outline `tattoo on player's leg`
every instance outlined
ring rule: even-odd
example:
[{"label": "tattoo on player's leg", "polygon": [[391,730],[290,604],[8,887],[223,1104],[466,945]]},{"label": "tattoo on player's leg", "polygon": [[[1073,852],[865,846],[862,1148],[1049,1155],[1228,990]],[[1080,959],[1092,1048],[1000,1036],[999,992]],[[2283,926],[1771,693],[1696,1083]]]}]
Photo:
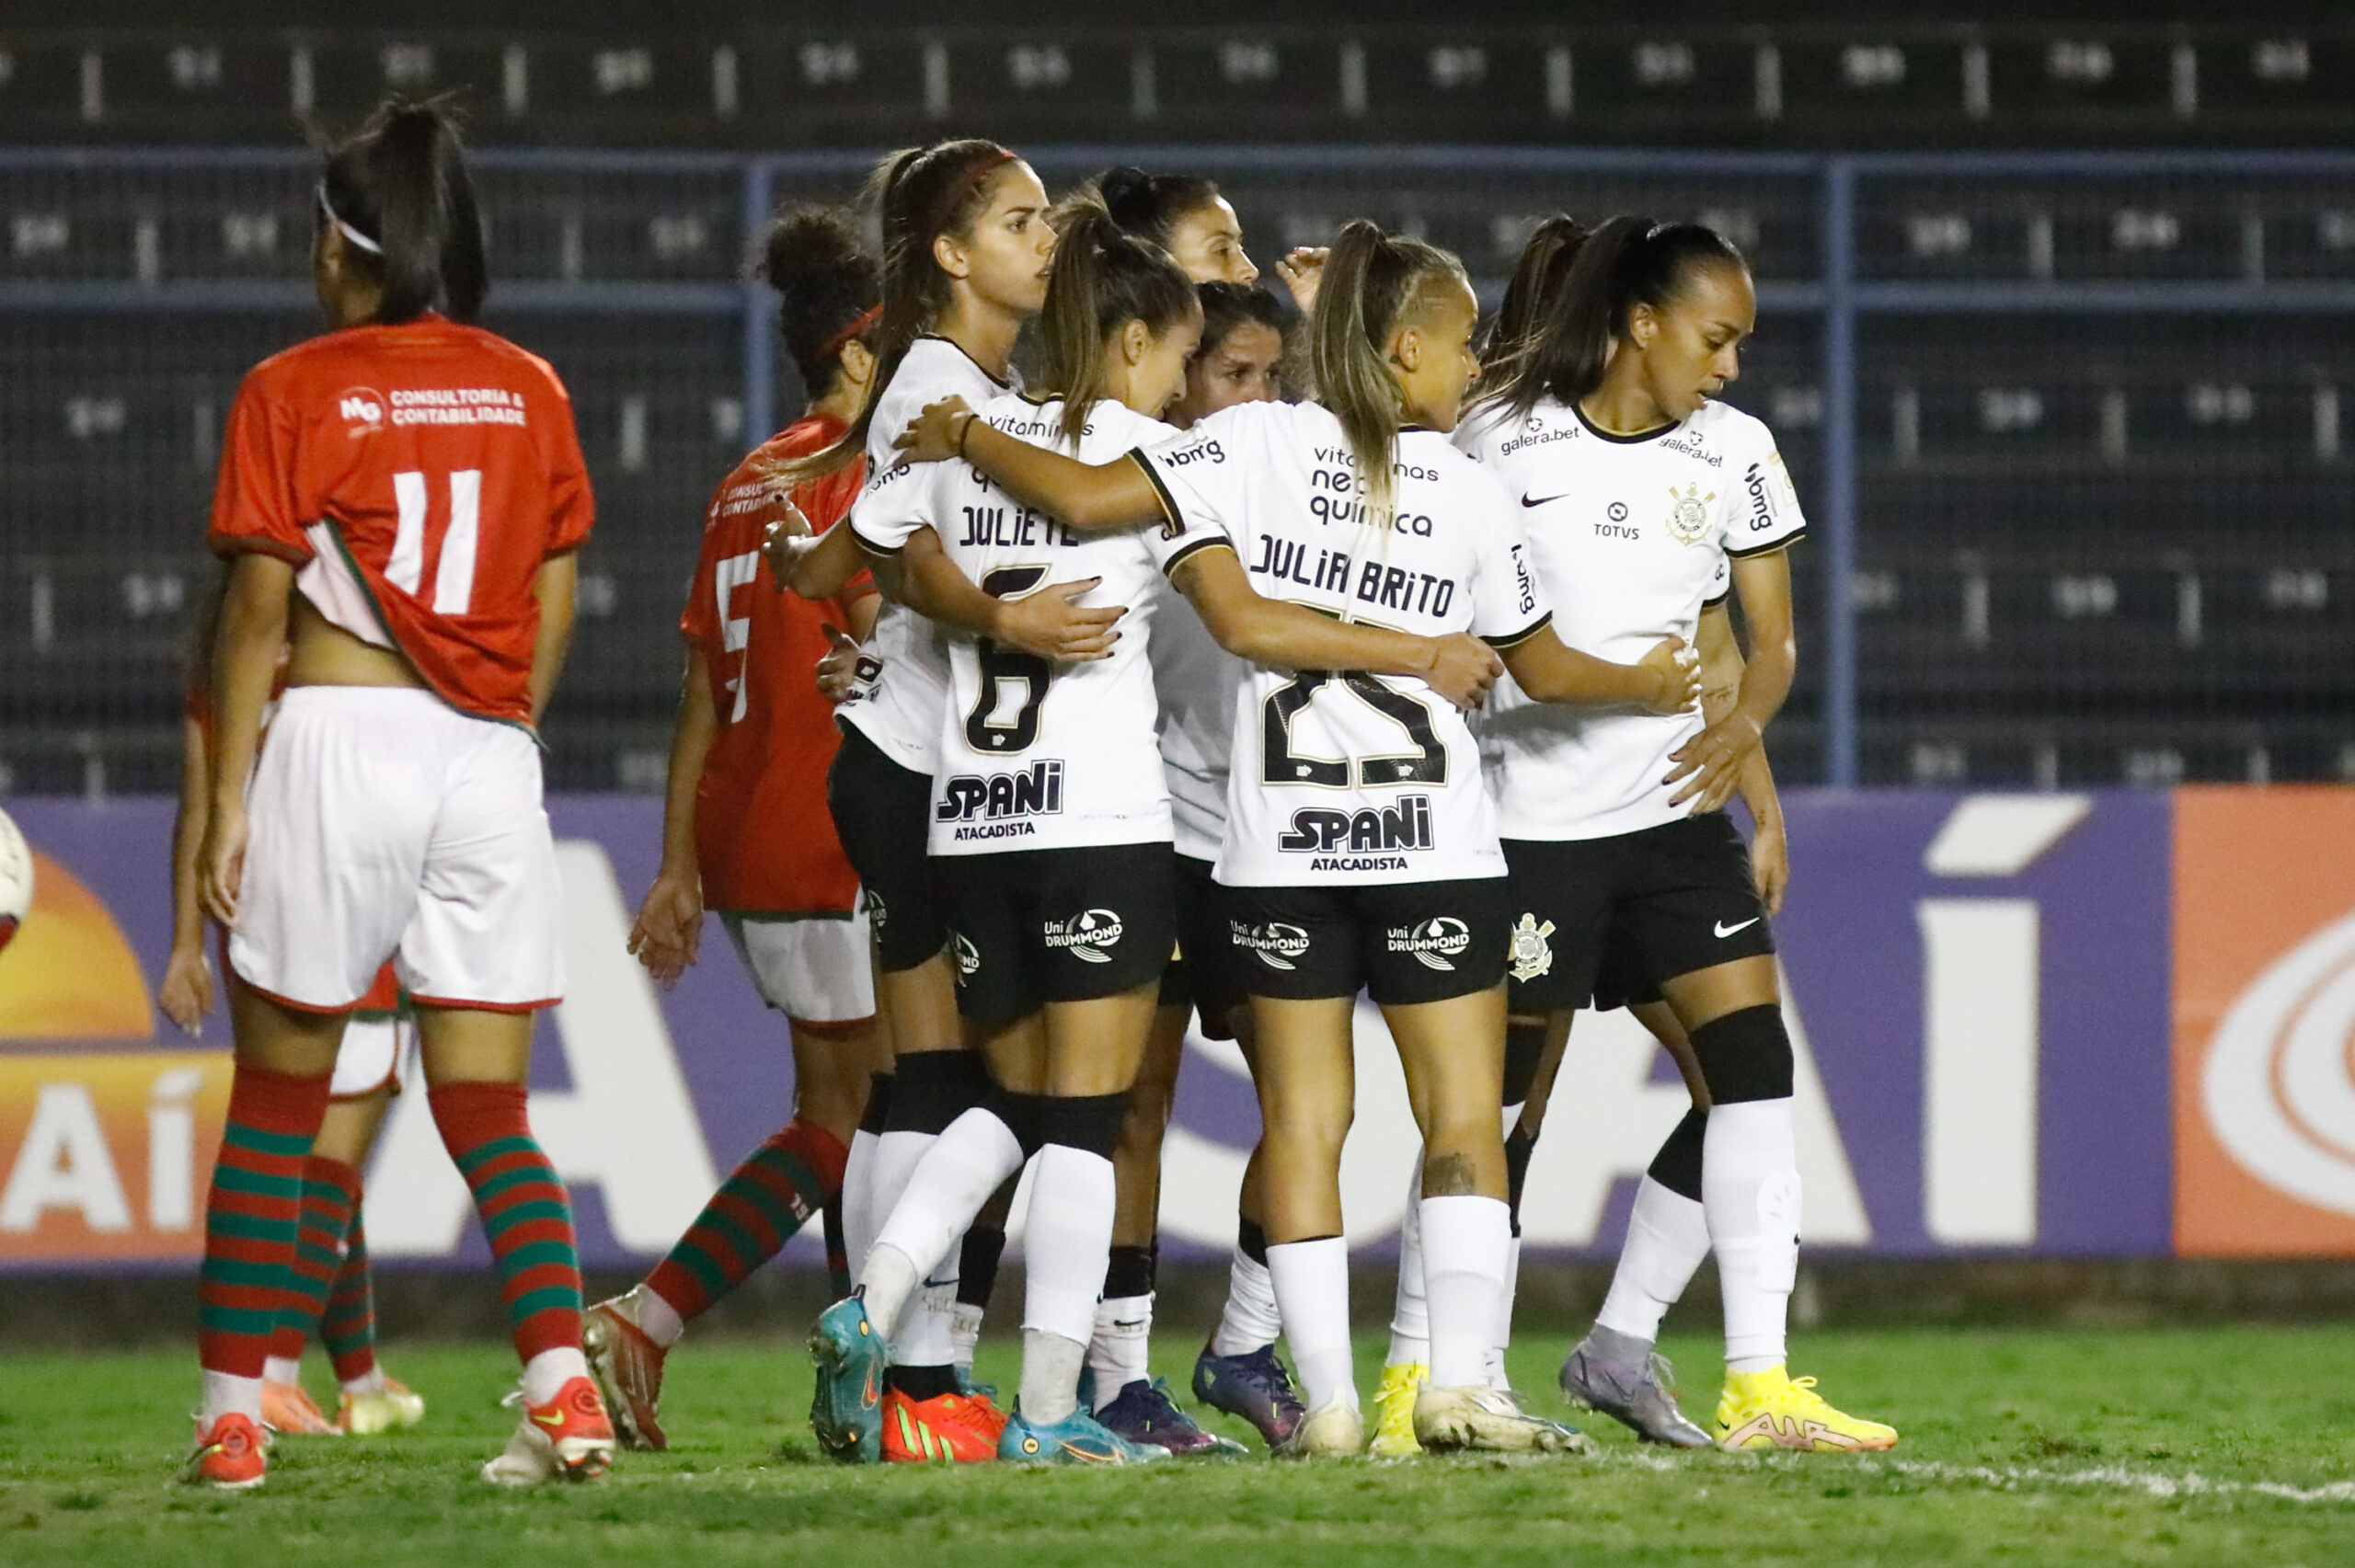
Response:
[{"label": "tattoo on player's leg", "polygon": [[1445,1155],[1426,1161],[1422,1196],[1430,1197],[1477,1195],[1476,1177],[1469,1159],[1461,1155]]}]

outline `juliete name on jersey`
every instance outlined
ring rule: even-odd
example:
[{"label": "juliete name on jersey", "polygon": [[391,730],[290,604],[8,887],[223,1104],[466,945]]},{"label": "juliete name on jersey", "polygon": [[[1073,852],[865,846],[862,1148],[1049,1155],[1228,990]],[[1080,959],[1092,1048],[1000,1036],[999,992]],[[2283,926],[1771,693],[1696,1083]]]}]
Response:
[{"label": "juliete name on jersey", "polygon": [[960,841],[1035,835],[1037,829],[1030,817],[1061,814],[1065,763],[1050,759],[1017,772],[985,774],[959,774],[947,780],[936,813],[936,821],[971,824],[957,828],[954,837]]},{"label": "juliete name on jersey", "polygon": [[[1328,807],[1303,807],[1292,812],[1291,830],[1279,836],[1278,848],[1283,853],[1317,854],[1309,868],[1314,871],[1373,871],[1407,869],[1404,854],[1359,852],[1427,851],[1434,847],[1430,796],[1419,794],[1400,796],[1396,805],[1384,808],[1364,807],[1352,812]],[[1331,853],[1338,848],[1350,851],[1346,856]]]}]

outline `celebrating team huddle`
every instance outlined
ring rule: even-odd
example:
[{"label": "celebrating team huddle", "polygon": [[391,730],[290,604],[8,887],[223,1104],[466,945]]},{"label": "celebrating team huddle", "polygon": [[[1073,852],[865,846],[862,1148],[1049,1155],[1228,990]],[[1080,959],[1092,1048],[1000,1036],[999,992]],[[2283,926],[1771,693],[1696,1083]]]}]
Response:
[{"label": "celebrating team huddle", "polygon": [[[1763,740],[1796,665],[1787,552],[1805,522],[1766,427],[1721,401],[1756,309],[1741,255],[1707,227],[1634,217],[1540,224],[1489,318],[1454,256],[1361,221],[1281,264],[1292,305],[1259,286],[1233,210],[1206,179],[1117,168],[1053,203],[1027,163],[994,143],[953,140],[893,156],[873,182],[879,252],[847,212],[797,208],[772,226],[763,258],[810,412],[747,458],[712,498],[683,627],[688,651],[658,876],[629,947],[661,979],[694,963],[708,908],[792,1034],[796,1105],[640,1285],[584,1309],[566,1196],[524,1118],[530,1012],[559,995],[549,838],[528,742],[560,667],[589,498],[562,389],[548,367],[466,323],[483,293],[479,219],[448,126],[409,107],[330,155],[315,259],[336,330],[257,369],[241,397],[212,536],[231,567],[213,665],[214,732],[192,883],[224,924],[239,1065],[206,1229],[204,1394],[192,1480],[244,1487],[265,1478],[264,1359],[300,1256],[292,1205],[317,1144],[345,1020],[386,961],[413,1004],[435,1117],[485,1219],[523,1362],[523,1422],[485,1477],[514,1483],[601,1476],[619,1446],[661,1448],[663,1363],[693,1321],[823,1212],[838,1299],[810,1333],[817,1441],[844,1462],[1137,1463],[1235,1452],[1149,1370],[1161,1151],[1189,1027],[1241,1046],[1262,1113],[1239,1197],[1228,1301],[1194,1365],[1193,1399],[1246,1421],[1280,1458],[1584,1450],[1578,1430],[1527,1411],[1504,1378],[1529,1158],[1550,1103],[1576,1093],[1575,1013],[1629,1005],[1675,1057],[1695,1100],[1644,1177],[1609,1299],[1562,1369],[1563,1392],[1659,1443],[1832,1450],[1889,1448],[1897,1433],[1835,1409],[1786,1367],[1801,1203],[1772,917],[1787,874]],[[1361,991],[1383,1012],[1419,1131],[1390,1347],[1369,1423],[1353,1367],[1340,1185]],[[1709,1254],[1723,1281],[1728,1379],[1706,1425],[1686,1418],[1654,1344],[1664,1313]],[[1017,1178],[1030,1169],[1019,1386],[1005,1400],[971,1374]],[[280,716],[259,740],[268,670],[292,636]],[[389,410],[353,429],[351,386]]]}]

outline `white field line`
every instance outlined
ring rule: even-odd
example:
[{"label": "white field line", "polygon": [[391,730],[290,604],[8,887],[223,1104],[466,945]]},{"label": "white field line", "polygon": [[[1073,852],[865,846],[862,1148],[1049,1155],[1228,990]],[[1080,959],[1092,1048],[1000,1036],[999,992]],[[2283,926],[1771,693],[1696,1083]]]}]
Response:
[{"label": "white field line", "polygon": [[[2306,1487],[2280,1482],[2213,1480],[2193,1471],[2175,1474],[2116,1465],[2067,1470],[2037,1466],[1990,1467],[1859,1456],[1844,1466],[1831,1459],[1809,1459],[1795,1456],[1760,1456],[1758,1460],[1783,1470],[1814,1462],[1828,1480],[1850,1467],[1869,1473],[1888,1473],[1927,1482],[1984,1486],[2000,1490],[2090,1489],[2133,1493],[2162,1500],[2198,1497],[2259,1496],[2306,1505],[2355,1504],[2355,1479]],[[1706,1459],[1674,1457],[1642,1449],[1608,1449],[1593,1457],[1609,1465],[1661,1471],[1688,1471],[1697,1479],[1706,1474]]]}]

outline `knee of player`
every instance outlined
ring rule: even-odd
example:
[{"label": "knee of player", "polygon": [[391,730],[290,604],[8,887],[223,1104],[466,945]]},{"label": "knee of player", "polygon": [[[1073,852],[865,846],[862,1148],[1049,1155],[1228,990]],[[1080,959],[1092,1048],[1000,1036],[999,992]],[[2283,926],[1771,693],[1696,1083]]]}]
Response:
[{"label": "knee of player", "polygon": [[1353,1109],[1347,1104],[1336,1104],[1307,1099],[1280,1099],[1273,1103],[1263,1102],[1263,1142],[1279,1144],[1292,1150],[1327,1150],[1337,1157],[1353,1122]]},{"label": "knee of player", "polygon": [[1720,1105],[1749,1102],[1789,1098],[1794,1093],[1795,1059],[1779,1006],[1769,1003],[1741,1009],[1705,1023],[1690,1032],[1693,1050],[1712,1103]]}]

